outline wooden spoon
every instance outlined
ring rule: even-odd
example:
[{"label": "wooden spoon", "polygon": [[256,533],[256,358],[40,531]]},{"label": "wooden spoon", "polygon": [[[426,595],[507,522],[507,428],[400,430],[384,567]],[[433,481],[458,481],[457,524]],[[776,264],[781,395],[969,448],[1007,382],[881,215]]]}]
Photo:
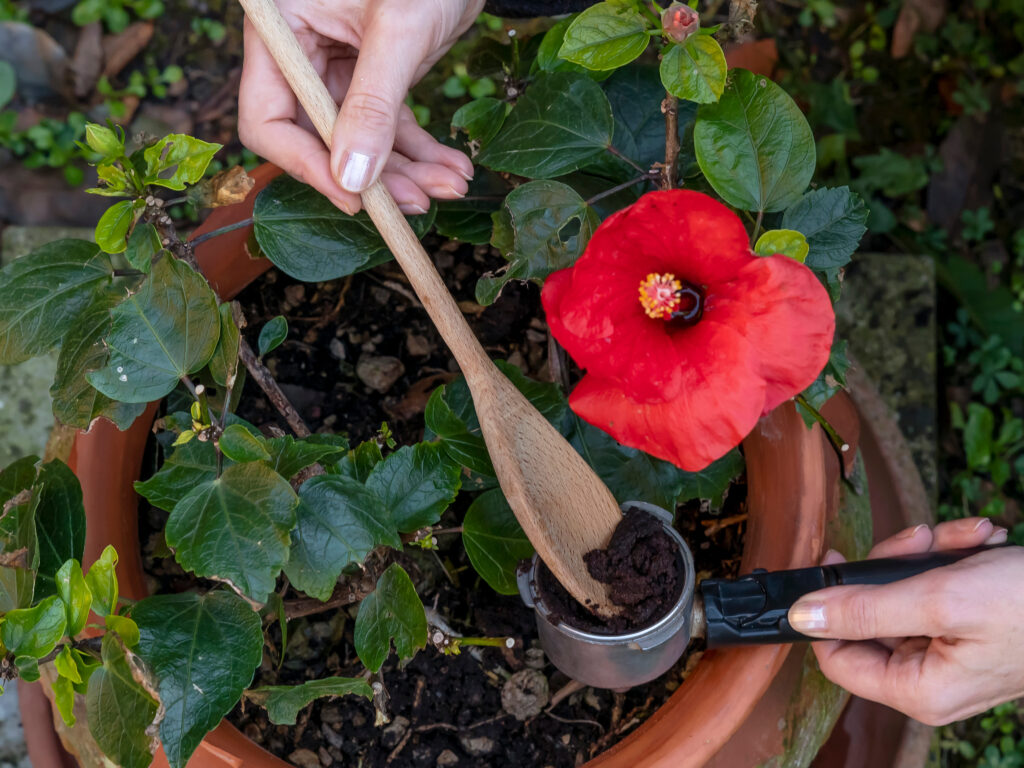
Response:
[{"label": "wooden spoon", "polygon": [[[465,375],[499,483],[518,521],[548,568],[577,601],[604,617],[619,612],[608,596],[606,587],[589,576],[582,557],[587,551],[606,547],[614,529],[621,520],[621,511],[612,494],[575,450],[496,367],[480,345],[420,243],[384,185],[378,180],[362,194],[362,202]],[[239,0],[326,145],[330,148],[338,107],[272,0]]]}]

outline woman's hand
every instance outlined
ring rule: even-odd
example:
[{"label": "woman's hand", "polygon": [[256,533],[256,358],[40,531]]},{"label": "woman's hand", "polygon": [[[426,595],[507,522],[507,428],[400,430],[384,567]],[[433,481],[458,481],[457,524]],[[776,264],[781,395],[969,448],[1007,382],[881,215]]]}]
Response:
[{"label": "woman's hand", "polygon": [[405,214],[424,213],[432,198],[451,199],[465,195],[474,167],[464,154],[440,144],[418,125],[404,100],[411,85],[422,77],[474,20],[484,5],[480,0],[278,0],[278,7],[340,107],[330,155],[313,129],[276,64],[248,20],[245,27],[245,58],[239,94],[239,134],[245,146],[322,192],[340,208],[353,215],[361,206],[359,194],[380,176]]},{"label": "woman's hand", "polygon": [[[815,638],[835,638],[812,644],[825,676],[858,696],[886,704],[924,723],[938,725],[969,717],[1002,702],[1024,696],[1024,547],[1011,547],[981,553],[954,564],[886,585],[832,587],[803,597],[788,611],[792,627]],[[939,524],[933,531],[924,525],[909,529],[875,546],[869,558],[887,557],[934,550],[963,548],[1006,542],[1007,532],[986,519],[972,518]],[[824,561],[825,565],[844,561],[839,553],[829,552]]]}]

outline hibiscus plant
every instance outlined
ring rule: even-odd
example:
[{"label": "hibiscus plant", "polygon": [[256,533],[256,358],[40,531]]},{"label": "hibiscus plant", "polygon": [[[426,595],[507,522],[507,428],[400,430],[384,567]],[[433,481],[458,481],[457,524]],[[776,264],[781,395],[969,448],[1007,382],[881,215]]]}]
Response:
[{"label": "hibiscus plant", "polygon": [[[317,696],[366,695],[387,716],[379,670],[392,651],[407,659],[430,642],[445,652],[502,638],[457,638],[425,608],[398,556],[403,547],[437,548],[441,519],[461,491],[473,498],[458,529],[470,561],[493,591],[514,595],[516,564],[533,553],[497,483],[463,380],[436,388],[426,404],[424,441],[397,448],[385,425],[375,440],[351,446],[344,434],[310,434],[262,362],[288,332],[283,317],[260,329],[254,351],[232,303],[221,301],[196,266],[193,241],[182,240],[166,210],[171,198],[204,207],[241,199],[250,188],[241,169],[203,181],[218,146],[181,134],[129,145],[118,127],[89,125],[86,144],[101,180],[95,193],[119,198],[97,224],[94,241],[62,240],[45,245],[0,271],[0,364],[13,364],[60,348],[52,399],[58,422],[86,431],[102,418],[126,430],[156,400],[164,403],[156,428],[160,467],[135,488],[153,506],[169,513],[163,538],[179,565],[215,588],[130,601],[119,595],[114,549],[84,564],[85,515],[78,480],[63,462],[26,457],[0,472],[0,678],[37,679],[42,664],[52,663],[56,706],[72,725],[76,695],[83,697],[90,731],[103,752],[124,768],[147,766],[158,734],[172,767],[182,768],[207,732],[244,697],[266,707],[273,722],[294,724],[297,711]],[[737,446],[764,413],[793,397],[810,425],[843,379],[845,356],[832,335],[842,272],[864,232],[867,209],[848,188],[813,188],[816,144],[798,105],[770,78],[727,67],[722,48],[689,5],[608,0],[527,40],[514,35],[481,41],[469,62],[475,74],[501,77],[504,89],[459,108],[447,139],[471,153],[478,167],[469,195],[410,220],[416,231],[495,247],[509,264],[476,283],[477,303],[491,306],[511,280],[540,284],[559,381],[538,383],[504,362],[501,369],[588,460],[620,501],[643,500],[671,509],[690,498],[717,498],[744,467]],[[308,186],[282,175],[257,196],[250,223],[261,255],[291,277],[310,282],[333,280],[379,265],[391,257],[366,215],[346,216]],[[249,689],[265,651],[265,627],[286,621],[285,602],[296,595],[358,605],[353,640],[364,670],[293,687]],[[245,376],[261,385],[293,434],[265,434],[234,414]],[[564,351],[586,372],[575,386]]]}]

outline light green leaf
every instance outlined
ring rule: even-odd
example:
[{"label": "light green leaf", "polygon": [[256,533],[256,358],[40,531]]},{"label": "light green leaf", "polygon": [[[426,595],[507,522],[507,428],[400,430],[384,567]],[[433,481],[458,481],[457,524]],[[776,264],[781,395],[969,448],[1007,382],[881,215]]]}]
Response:
[{"label": "light green leaf", "polygon": [[202,739],[235,705],[251,682],[262,657],[263,636],[259,616],[244,600],[231,592],[221,590],[199,595],[192,593],[153,596],[134,606],[131,614],[141,630],[137,652],[156,678],[158,691],[166,711],[160,726],[160,734],[171,768],[183,768]]},{"label": "light green leaf", "polygon": [[86,625],[91,608],[93,596],[84,576],[81,566],[77,560],[68,560],[58,571],[55,579],[57,594],[64,605],[66,617],[66,634],[72,638],[78,635]]},{"label": "light green leaf", "polygon": [[428,628],[423,606],[412,582],[405,570],[396,563],[390,566],[378,580],[375,591],[361,602],[354,630],[354,643],[359,658],[370,671],[377,673],[390,654],[392,638],[399,657],[403,659],[411,658],[417,650],[426,645]]},{"label": "light green leaf", "polygon": [[54,665],[56,670],[60,676],[67,678],[74,683],[82,683],[82,678],[72,654],[72,648],[68,645],[64,645],[59,653],[54,659]]},{"label": "light green leaf", "polygon": [[800,198],[813,176],[815,165],[815,146],[812,133],[805,117],[790,96],[771,80],[742,69],[735,69],[730,72],[725,90],[717,103],[701,105],[693,132],[697,162],[712,187],[730,205],[745,210],[772,212],[784,210]]},{"label": "light green leaf", "polygon": [[141,209],[136,205],[136,201],[126,200],[114,204],[101,216],[95,230],[95,239],[98,246],[108,253],[114,254],[124,252],[127,247],[127,235],[135,219],[136,211]]},{"label": "light green leaf", "polygon": [[559,54],[565,38],[566,32],[575,19],[570,16],[557,22],[545,32],[537,51],[537,55],[532,67],[533,73],[566,71],[584,73],[591,72],[584,67],[561,58]]},{"label": "light green leaf", "polygon": [[55,703],[58,711],[64,723],[69,727],[75,726],[76,718],[73,712],[75,691],[73,681],[63,676],[59,676],[53,683],[53,690]]},{"label": "light green leaf", "polygon": [[140,637],[139,630],[136,622],[126,616],[111,614],[105,617],[105,625],[107,630],[115,632],[121,637],[127,647],[131,648],[139,644]]},{"label": "light green leaf", "polygon": [[181,566],[199,576],[228,582],[242,593],[261,603],[274,587],[276,577],[288,559],[290,539],[289,534],[296,522],[295,508],[299,501],[288,482],[261,461],[229,466],[220,477],[195,486],[176,504],[169,517],[165,531],[168,546],[175,550],[176,559]]},{"label": "light green leaf", "polygon": [[209,364],[210,372],[216,383],[222,386],[226,386],[229,379],[234,380],[237,375],[240,343],[240,332],[234,320],[230,303],[225,302],[219,305],[218,310],[220,318],[220,336],[213,356]]},{"label": "light green leaf", "polygon": [[306,481],[299,490],[300,503],[296,511],[298,522],[292,534],[292,550],[284,571],[295,587],[320,600],[329,599],[343,568],[352,563],[361,563],[374,548],[385,545],[401,549],[401,540],[387,509],[378,495],[358,481],[341,475],[321,475]]},{"label": "light green leaf", "polygon": [[103,664],[90,676],[86,698],[86,707],[90,732],[105,755],[122,768],[148,768],[152,760],[151,750],[154,745],[147,732],[157,715],[158,704],[135,679],[133,666],[137,668],[137,662],[128,656],[113,634],[104,635],[102,648]]},{"label": "light green leaf", "polygon": [[493,489],[478,496],[470,506],[463,521],[463,543],[473,567],[497,593],[507,595],[517,594],[516,569],[520,561],[533,557],[534,549],[520,526],[500,489]]},{"label": "light green leaf", "polygon": [[[275,265],[292,277],[309,283],[334,279],[376,266],[391,259],[391,253],[367,215],[362,212],[355,216],[350,216],[337,209],[328,199],[312,188],[286,176],[280,176],[258,195],[253,213],[255,236],[263,252]],[[422,237],[431,226],[435,211],[434,207],[425,215],[407,218],[417,236]]]},{"label": "light green leaf", "polygon": [[66,618],[63,603],[54,595],[45,599],[33,607],[8,611],[0,625],[0,641],[9,652],[21,656],[28,656],[38,659],[50,653],[65,634]]},{"label": "light green leaf", "polygon": [[481,276],[476,289],[477,302],[485,306],[494,302],[509,280],[532,280],[540,285],[553,271],[574,265],[599,223],[598,216],[571,187],[556,181],[539,180],[526,183],[518,187],[507,196],[503,209],[494,215],[494,231],[492,243],[509,262],[508,268],[498,276]]},{"label": "light green leaf", "polygon": [[611,142],[614,124],[609,103],[599,85],[586,76],[567,72],[542,75],[528,88],[508,117],[500,132],[478,156],[477,162],[493,170],[508,172],[532,178],[551,178],[576,170],[601,153]]},{"label": "light green leaf", "polygon": [[869,213],[862,198],[847,187],[832,189],[825,188],[809,191],[783,214],[782,224],[784,228],[796,230],[804,234],[810,248],[806,263],[808,267],[819,270],[835,269],[846,265],[857,248],[865,232]]},{"label": "light green leaf", "polygon": [[261,330],[258,340],[259,355],[262,356],[277,348],[286,338],[288,333],[288,324],[284,317],[277,316],[266,323]]},{"label": "light green leaf", "polygon": [[452,128],[465,131],[470,140],[479,142],[480,147],[485,146],[499,131],[509,110],[509,105],[492,97],[482,97],[466,104],[457,111],[452,118]]},{"label": "light green leaf", "polygon": [[696,35],[686,40],[683,44],[672,45],[662,58],[660,68],[661,79],[667,91],[677,97],[698,103],[712,103],[718,101],[724,91],[728,67],[722,48],[714,38],[706,35]]},{"label": "light green leaf", "polygon": [[182,377],[202,369],[212,357],[219,337],[220,319],[213,291],[203,278],[182,261],[165,256],[154,265],[151,274],[141,289],[114,308],[112,329],[105,340],[110,352],[106,366],[87,375],[89,382],[105,396],[122,402],[142,403],[160,399],[172,391]]},{"label": "light green leaf", "polygon": [[19,655],[14,658],[14,664],[19,676],[24,682],[29,683],[38,681],[41,677],[38,664],[38,660],[33,656]]},{"label": "light green leaf", "polygon": [[14,67],[7,61],[0,61],[0,110],[13,100],[16,91],[17,83],[17,76]]},{"label": "light green leaf", "polygon": [[118,561],[118,554],[112,545],[106,545],[99,559],[92,564],[85,577],[86,583],[92,595],[92,610],[100,616],[116,613],[119,591],[116,573],[116,565]]},{"label": "light green leaf", "polygon": [[234,424],[227,427],[218,442],[220,449],[226,457],[236,462],[269,461],[271,456],[265,445],[265,440],[258,438],[243,426],[239,424]]},{"label": "light green leaf", "polygon": [[132,267],[147,274],[151,271],[152,263],[155,256],[160,253],[163,247],[159,233],[153,225],[148,222],[141,222],[135,226],[128,238],[125,253],[125,257]]},{"label": "light green leaf", "polygon": [[368,683],[362,678],[333,677],[324,679],[308,681],[301,685],[289,686],[268,686],[252,689],[247,696],[265,707],[271,722],[281,725],[295,725],[298,714],[303,708],[318,698],[343,696],[352,694],[371,699],[374,693]]},{"label": "light green leaf", "polygon": [[801,263],[805,262],[809,249],[808,242],[801,232],[788,229],[768,230],[760,236],[755,245],[754,252],[761,256],[769,256],[780,254],[787,256]]},{"label": "light green leaf", "polygon": [[145,184],[151,184],[177,190],[184,190],[187,184],[194,184],[201,180],[214,155],[221,149],[222,145],[205,142],[184,134],[170,134],[146,149],[143,154],[146,163]]},{"label": "light green leaf", "polygon": [[0,271],[0,294],[5,298],[0,304],[0,364],[13,365],[48,351],[59,343],[78,321],[80,316],[92,303],[98,289],[111,283],[113,271],[108,256],[100,252],[96,245],[87,241],[66,239],[51,242],[12,262]]},{"label": "light green leaf", "polygon": [[59,458],[43,465],[40,469],[34,492],[39,496],[35,514],[39,555],[35,593],[35,599],[57,594],[55,576],[68,559],[80,560],[84,551],[86,524],[81,487],[75,474]]},{"label": "light green leaf", "polygon": [[458,464],[450,460],[437,443],[420,443],[413,446],[405,446],[394,452],[373,468],[366,481],[366,486],[381,500],[393,524],[403,533],[409,533],[439,521],[442,514],[454,500],[460,487],[461,469]]},{"label": "light green leaf", "polygon": [[604,2],[591,6],[573,20],[565,34],[558,56],[593,70],[609,70],[618,68],[634,60],[646,49],[649,40],[644,19],[635,9]]},{"label": "light green leaf", "polygon": [[115,130],[95,123],[87,123],[85,129],[85,140],[90,149],[108,159],[115,159],[124,154],[124,140]]}]

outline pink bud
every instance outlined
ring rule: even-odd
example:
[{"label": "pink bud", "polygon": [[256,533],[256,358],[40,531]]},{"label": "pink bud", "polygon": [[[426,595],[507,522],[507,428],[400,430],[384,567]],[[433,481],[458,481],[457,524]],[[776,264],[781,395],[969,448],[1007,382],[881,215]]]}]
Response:
[{"label": "pink bud", "polygon": [[684,3],[674,1],[663,13],[661,18],[664,32],[668,38],[676,42],[681,43],[697,32],[700,26],[700,18],[698,12]]}]

